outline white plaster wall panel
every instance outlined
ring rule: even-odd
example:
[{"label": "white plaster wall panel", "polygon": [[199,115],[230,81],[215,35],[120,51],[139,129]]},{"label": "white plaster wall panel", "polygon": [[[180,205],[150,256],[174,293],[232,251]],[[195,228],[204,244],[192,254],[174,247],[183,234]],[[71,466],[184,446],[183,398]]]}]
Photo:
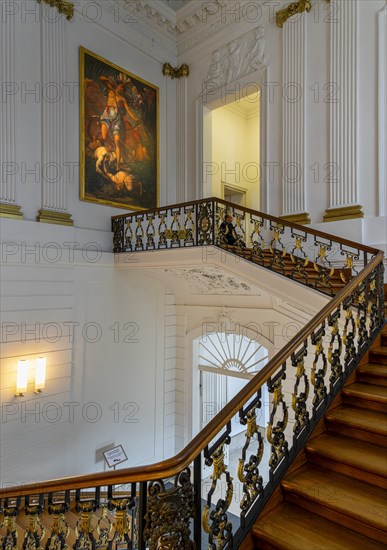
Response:
[{"label": "white plaster wall panel", "polygon": [[[84,367],[80,373],[82,386],[78,396],[81,403],[96,402],[102,412],[100,420],[94,423],[83,419],[78,423],[78,454],[82,463],[89,466],[97,449],[102,447],[105,441],[122,443],[127,452],[129,460],[128,466],[162,459],[163,403],[163,384],[164,376],[163,359],[164,337],[162,332],[164,313],[164,292],[154,280],[144,277],[140,280],[128,273],[116,272],[112,270],[91,270],[84,269],[78,280],[79,290],[83,297],[80,306],[82,310],[82,323],[98,323],[101,328],[101,338],[94,343],[82,341],[77,342]],[[137,326],[136,333],[130,336],[131,328],[124,329],[127,322]],[[96,462],[91,470],[96,471],[101,469],[102,464]],[[115,324],[121,331],[121,335],[109,329]],[[111,407],[116,407],[120,416],[114,415]],[[132,443],[141,441],[141,445]],[[85,472],[91,469],[85,466]]]}]

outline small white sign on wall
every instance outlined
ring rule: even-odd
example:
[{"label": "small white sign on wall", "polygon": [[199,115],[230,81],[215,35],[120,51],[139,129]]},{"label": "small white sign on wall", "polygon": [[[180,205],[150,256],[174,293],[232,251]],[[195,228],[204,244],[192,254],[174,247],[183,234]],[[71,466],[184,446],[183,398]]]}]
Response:
[{"label": "small white sign on wall", "polygon": [[108,450],[103,453],[105,460],[109,468],[112,468],[125,461],[128,460],[127,456],[121,444],[117,446],[112,448]]}]

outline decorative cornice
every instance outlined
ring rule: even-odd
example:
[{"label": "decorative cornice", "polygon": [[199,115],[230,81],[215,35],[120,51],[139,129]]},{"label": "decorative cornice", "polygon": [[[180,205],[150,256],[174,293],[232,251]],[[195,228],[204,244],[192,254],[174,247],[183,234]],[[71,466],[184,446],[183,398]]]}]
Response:
[{"label": "decorative cornice", "polygon": [[24,217],[21,211],[21,207],[17,205],[14,204],[0,203],[0,217],[10,218],[15,219],[23,219]]},{"label": "decorative cornice", "polygon": [[304,11],[311,12],[311,4],[310,0],[299,0],[298,2],[294,2],[290,4],[285,8],[276,12],[276,22],[279,27],[282,28],[284,24],[289,18],[298,13],[303,13]]},{"label": "decorative cornice", "polygon": [[352,219],[360,218],[364,218],[364,213],[361,205],[354,205],[350,206],[335,208],[331,208],[326,211],[322,221],[326,222],[337,221]]},{"label": "decorative cornice", "polygon": [[74,13],[74,3],[70,2],[66,0],[37,0],[38,3],[44,2],[46,4],[52,7],[56,7],[59,12],[60,13],[66,16],[66,19],[70,21],[73,17]]},{"label": "decorative cornice", "polygon": [[40,209],[37,216],[37,221],[40,222],[54,224],[70,226],[75,225],[69,213]]},{"label": "decorative cornice", "polygon": [[175,68],[170,65],[169,63],[165,63],[163,66],[163,75],[172,78],[172,79],[177,78],[177,79],[187,77],[189,76],[189,68],[187,64],[182,64],[179,68]]}]

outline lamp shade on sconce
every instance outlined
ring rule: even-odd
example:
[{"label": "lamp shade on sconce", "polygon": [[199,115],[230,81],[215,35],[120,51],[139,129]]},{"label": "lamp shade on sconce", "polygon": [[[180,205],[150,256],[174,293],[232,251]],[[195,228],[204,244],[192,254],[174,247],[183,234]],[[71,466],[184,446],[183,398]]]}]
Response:
[{"label": "lamp shade on sconce", "polygon": [[23,392],[26,392],[28,384],[28,360],[22,359],[18,361],[18,365],[16,385],[16,396],[23,396]]},{"label": "lamp shade on sconce", "polygon": [[46,358],[44,357],[38,357],[36,362],[35,379],[35,386],[34,390],[36,393],[40,393],[45,388],[46,374]]}]

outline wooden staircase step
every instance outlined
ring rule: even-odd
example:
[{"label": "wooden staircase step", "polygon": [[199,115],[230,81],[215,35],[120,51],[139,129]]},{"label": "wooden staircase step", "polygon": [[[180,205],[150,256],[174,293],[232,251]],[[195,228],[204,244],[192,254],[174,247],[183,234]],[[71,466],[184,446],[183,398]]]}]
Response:
[{"label": "wooden staircase step", "polygon": [[313,513],[288,503],[284,503],[256,522],[252,529],[253,538],[258,542],[257,549],[274,548],[280,550],[361,550],[382,550],[385,546],[371,539],[323,518]]},{"label": "wooden staircase step", "polygon": [[387,347],[385,346],[380,346],[370,350],[369,357],[371,362],[373,363],[377,363],[387,365]]},{"label": "wooden staircase step", "polygon": [[342,393],[344,403],[348,403],[352,406],[375,410],[383,412],[387,410],[387,389],[386,387],[369,384],[359,383],[361,382],[355,382],[343,388]]},{"label": "wooden staircase step", "polygon": [[312,463],[327,467],[333,470],[377,486],[387,488],[387,456],[386,449],[387,448],[340,435],[335,435],[331,433],[324,433],[307,443],[306,448],[308,459]]},{"label": "wooden staircase step", "polygon": [[356,372],[357,380],[364,384],[375,384],[383,386],[387,386],[387,365],[378,364],[374,363],[370,363],[356,367]]},{"label": "wooden staircase step", "polygon": [[330,431],[379,445],[387,445],[387,415],[381,412],[346,406],[340,406],[325,414],[325,423]]},{"label": "wooden staircase step", "polygon": [[281,482],[281,486],[285,494],[285,500],[301,507],[377,541],[384,542],[387,538],[386,495],[385,490],[375,486],[312,464],[307,464]]}]

